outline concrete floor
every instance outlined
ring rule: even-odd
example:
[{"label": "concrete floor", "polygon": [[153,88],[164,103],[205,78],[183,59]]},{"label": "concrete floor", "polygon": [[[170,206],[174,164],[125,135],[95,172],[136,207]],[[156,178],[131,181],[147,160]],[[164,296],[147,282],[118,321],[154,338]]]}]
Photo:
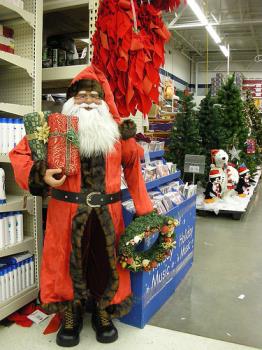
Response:
[{"label": "concrete floor", "polygon": [[228,217],[197,217],[195,256],[193,267],[174,294],[151,320],[151,325],[239,344],[262,348],[262,234],[262,188],[261,184],[247,214],[239,221],[235,221]]}]

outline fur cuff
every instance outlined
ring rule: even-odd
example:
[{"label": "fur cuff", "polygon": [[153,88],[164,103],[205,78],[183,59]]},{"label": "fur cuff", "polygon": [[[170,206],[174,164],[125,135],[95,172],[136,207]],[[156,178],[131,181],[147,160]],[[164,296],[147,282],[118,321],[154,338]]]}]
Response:
[{"label": "fur cuff", "polygon": [[129,119],[124,121],[120,124],[119,129],[120,133],[123,140],[126,140],[135,136],[137,130],[135,122],[132,120]]},{"label": "fur cuff", "polygon": [[37,196],[46,196],[48,191],[48,185],[44,182],[43,178],[45,175],[46,169],[46,165],[45,161],[41,160],[37,160],[39,161],[35,161],[33,166],[31,169],[29,176],[29,190],[32,195]]}]

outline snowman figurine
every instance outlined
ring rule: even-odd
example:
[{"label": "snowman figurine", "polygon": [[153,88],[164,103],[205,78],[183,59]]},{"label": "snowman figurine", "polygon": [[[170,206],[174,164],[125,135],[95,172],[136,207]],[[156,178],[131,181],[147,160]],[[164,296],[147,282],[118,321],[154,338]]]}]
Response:
[{"label": "snowman figurine", "polygon": [[211,162],[212,160],[211,169],[212,167],[218,169],[219,169],[221,175],[222,197],[223,198],[229,196],[234,196],[236,192],[235,193],[236,184],[237,184],[239,180],[239,176],[238,171],[234,168],[233,164],[228,163],[229,158],[227,153],[224,150],[220,149],[214,149],[212,150],[211,151]]},{"label": "snowman figurine", "polygon": [[205,197],[204,201],[206,202],[204,203],[214,203],[217,199],[221,198],[222,187],[221,184],[221,173],[220,169],[213,168],[210,170],[209,177],[209,181],[206,187],[206,189],[204,193]]},{"label": "snowman figurine", "polygon": [[246,166],[242,165],[243,166],[240,166],[238,170],[239,176],[239,181],[237,185],[236,190],[239,196],[241,197],[245,197],[249,194],[250,180],[250,172],[248,168]]}]

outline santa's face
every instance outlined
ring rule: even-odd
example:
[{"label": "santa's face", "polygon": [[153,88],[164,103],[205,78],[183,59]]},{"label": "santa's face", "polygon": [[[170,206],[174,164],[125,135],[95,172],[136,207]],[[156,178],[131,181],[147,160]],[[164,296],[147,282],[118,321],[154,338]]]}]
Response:
[{"label": "santa's face", "polygon": [[78,125],[78,133],[80,148],[80,153],[82,156],[89,157],[103,154],[103,156],[113,151],[115,143],[118,141],[120,136],[117,123],[114,120],[105,101],[100,98],[98,92],[94,91],[81,90],[73,97],[66,102],[63,107],[62,114],[73,116],[77,116],[79,120]]},{"label": "santa's face", "polygon": [[74,101],[76,105],[80,105],[84,104],[88,105],[85,108],[88,110],[92,109],[92,107],[88,107],[92,105],[94,109],[94,104],[98,106],[102,104],[102,100],[100,97],[98,92],[96,91],[90,91],[82,90],[81,92],[80,90],[74,98]]}]

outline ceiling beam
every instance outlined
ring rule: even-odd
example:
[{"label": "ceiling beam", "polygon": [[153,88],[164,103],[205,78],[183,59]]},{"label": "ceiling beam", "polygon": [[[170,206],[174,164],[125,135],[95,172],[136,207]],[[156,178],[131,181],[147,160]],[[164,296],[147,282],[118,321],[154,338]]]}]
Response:
[{"label": "ceiling beam", "polygon": [[[262,25],[262,23],[261,19],[245,20],[241,21],[241,19],[237,18],[238,19],[230,20],[225,20],[219,21],[219,23],[214,22],[210,22],[210,25],[215,26],[219,26],[223,27],[228,26],[237,26],[256,25]],[[204,25],[199,22],[186,22],[184,23],[176,24],[172,26],[169,26],[169,29],[173,29],[177,30],[184,29],[194,29],[198,27],[204,27]]]},{"label": "ceiling beam", "polygon": [[176,31],[175,30],[175,34],[179,36],[188,46],[192,49],[200,56],[202,56],[202,54],[195,46],[192,42],[183,35],[180,33]]},{"label": "ceiling beam", "polygon": [[[249,26],[253,40],[254,43],[256,48],[257,55],[259,55],[259,51],[260,52],[258,43],[256,35],[255,36],[254,26],[250,24]],[[250,9],[250,0],[247,1],[247,7],[249,11]]]}]

